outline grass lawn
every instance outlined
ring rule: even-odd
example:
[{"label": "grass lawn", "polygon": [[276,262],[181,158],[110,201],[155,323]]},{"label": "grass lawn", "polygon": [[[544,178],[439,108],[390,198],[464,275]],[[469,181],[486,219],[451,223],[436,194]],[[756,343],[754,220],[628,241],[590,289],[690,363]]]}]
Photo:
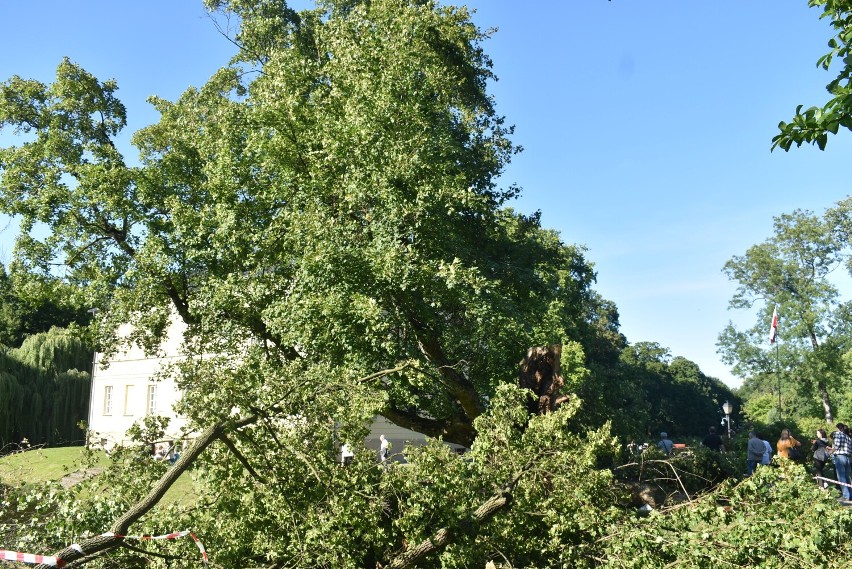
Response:
[{"label": "grass lawn", "polygon": [[[40,448],[4,456],[0,460],[0,484],[8,486],[18,486],[49,481],[58,481],[67,475],[81,469],[81,465],[85,449],[81,446],[76,447]],[[185,473],[173,484],[160,503],[177,503],[189,506],[195,502],[196,497],[191,478]],[[109,458],[105,453],[98,451],[96,455],[98,459],[96,466],[109,466]]]},{"label": "grass lawn", "polygon": [[[80,464],[83,458],[84,446],[74,447],[40,448],[4,456],[0,460],[0,483],[10,486],[19,486],[25,483],[38,483],[46,481],[56,481],[80,468]],[[102,454],[99,464],[108,465],[108,458]]]}]

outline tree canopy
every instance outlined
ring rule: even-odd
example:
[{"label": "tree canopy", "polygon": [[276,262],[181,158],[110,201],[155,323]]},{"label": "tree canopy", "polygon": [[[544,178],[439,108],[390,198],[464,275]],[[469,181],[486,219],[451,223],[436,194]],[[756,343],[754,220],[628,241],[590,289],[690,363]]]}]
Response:
[{"label": "tree canopy", "polygon": [[[757,320],[748,331],[739,331],[731,324],[720,336],[719,345],[724,358],[743,377],[785,370],[796,385],[812,385],[812,391],[820,400],[826,421],[831,422],[834,415],[830,394],[841,392],[845,367],[837,357],[840,346],[848,341],[848,303],[841,301],[838,289],[829,277],[844,261],[843,243],[838,240],[831,224],[809,212],[796,211],[775,218],[775,235],[762,244],[753,246],[742,256],[735,257],[726,263],[725,270],[730,279],[738,283],[738,289],[730,303],[732,308],[749,309],[758,303]],[[780,316],[778,353],[772,353],[768,333],[771,316],[776,308]]]},{"label": "tree canopy", "polygon": [[0,350],[0,451],[6,452],[18,449],[24,439],[33,445],[79,444],[86,435],[77,423],[87,419],[91,378],[89,372],[92,360],[92,352],[78,328],[67,329],[53,328],[47,332],[31,335],[17,348]]},{"label": "tree canopy", "polygon": [[[174,101],[151,97],[161,120],[133,134],[139,164],[127,159],[115,141],[127,122],[115,81],[98,79],[74,62],[63,59],[51,84],[14,76],[0,85],[0,127],[20,134],[20,143],[0,150],[0,211],[22,217],[16,260],[31,274],[51,278],[62,264],[64,280],[87,291],[86,305],[101,308],[95,324],[100,346],[109,351],[133,341],[155,353],[170,318],[185,322],[184,359],[171,366],[184,395],[178,409],[194,427],[197,441],[170,470],[145,460],[145,450],[122,448],[91,499],[94,506],[69,517],[67,503],[32,521],[33,530],[50,548],[75,543],[70,537],[107,527],[124,536],[140,519],[200,526],[216,542],[222,566],[467,567],[481,559],[510,555],[517,564],[538,566],[590,564],[607,523],[620,517],[621,491],[613,486],[614,432],[639,436],[677,421],[702,432],[718,419],[718,409],[687,400],[730,395],[685,358],[670,361],[664,347],[643,344],[625,352],[616,307],[593,290],[595,271],[585,252],[542,226],[539,214],[521,214],[508,207],[520,189],[497,181],[517,148],[488,91],[492,64],[481,47],[488,35],[474,25],[467,10],[426,0],[324,0],[314,9],[295,12],[282,0],[210,0],[207,7],[239,19],[238,54],[200,87],[190,88]],[[363,448],[346,469],[333,461],[339,443],[362,440],[375,413],[420,432],[471,448],[462,458],[437,441],[405,453],[410,467],[381,469]],[[178,476],[193,468],[202,506],[191,510],[153,508]],[[85,563],[115,546],[115,538],[98,534],[62,551],[63,559]],[[537,406],[519,384],[519,360],[540,345],[560,359],[523,367],[540,392]],[[139,551],[121,551],[122,563],[136,564]],[[133,325],[127,337],[116,333],[122,324]],[[36,226],[50,229],[43,239],[32,231]],[[512,518],[495,515],[511,507]]]},{"label": "tree canopy", "polygon": [[[104,308],[101,330],[106,334],[129,321],[151,348],[172,310],[189,325],[187,342],[196,353],[216,353],[236,362],[224,379],[219,370],[186,378],[188,412],[201,426],[258,404],[258,393],[279,402],[280,374],[321,375],[345,381],[383,369],[406,367],[383,380],[357,386],[371,407],[398,424],[469,446],[474,437],[473,420],[485,410],[483,397],[516,375],[516,364],[528,346],[572,340],[579,343],[599,335],[600,322],[591,320],[601,302],[591,288],[595,275],[581,248],[563,244],[555,233],[542,228],[537,215],[524,216],[503,207],[518,189],[497,187],[495,180],[516,148],[486,89],[491,66],[479,43],[487,36],[470,22],[467,10],[424,2],[324,2],[317,10],[295,13],[280,1],[212,3],[241,17],[240,54],[200,88],[189,89],[176,102],[152,99],[162,120],[134,135],[142,165],[129,167],[113,141],[127,121],[113,81],[101,82],[72,61],[63,60],[51,85],[14,76],[0,90],[1,123],[31,138],[0,153],[2,210],[22,216],[24,231],[41,222],[52,230],[45,240],[23,235],[16,250],[29,267],[39,269],[64,261],[71,281],[87,284],[92,305]],[[583,355],[569,360],[578,379],[583,376]]]},{"label": "tree canopy", "polygon": [[10,347],[19,347],[28,336],[49,331],[53,327],[65,328],[72,324],[83,326],[89,322],[90,316],[86,307],[82,304],[84,300],[77,287],[70,286],[61,279],[51,275],[45,276],[31,273],[17,263],[13,263],[9,271],[0,263],[0,343]]},{"label": "tree canopy", "polygon": [[[376,484],[376,471],[334,471],[332,440],[359,440],[376,412],[403,426],[470,447],[483,428],[495,435],[480,441],[478,467],[492,471],[451,507],[472,509],[489,486],[528,487],[552,454],[564,466],[568,448],[585,448],[584,469],[612,448],[604,428],[588,446],[559,427],[574,417],[578,402],[545,422],[546,434],[530,427],[525,440],[554,440],[562,449],[543,448],[536,469],[524,465],[524,444],[494,463],[514,431],[526,405],[494,409],[501,386],[517,383],[518,363],[530,346],[561,344],[561,380],[567,393],[578,391],[589,379],[588,366],[614,362],[623,340],[617,329],[617,312],[592,289],[595,273],[582,248],[564,244],[555,232],[542,228],[538,214],[522,215],[506,207],[519,188],[498,186],[496,180],[516,149],[487,89],[492,67],[480,44],[488,36],[471,22],[467,9],[416,0],[324,1],[316,9],[295,12],[280,0],[208,3],[239,18],[239,54],[199,88],[190,88],[174,102],[152,97],[161,120],[133,135],[140,163],[131,166],[115,142],[127,119],[114,82],[99,80],[73,61],[62,60],[51,84],[14,76],[0,86],[0,127],[21,134],[20,144],[0,149],[0,210],[23,219],[16,257],[30,272],[48,277],[63,263],[68,282],[85,287],[89,305],[101,308],[96,325],[102,347],[118,348],[117,326],[132,323],[131,340],[154,351],[170,317],[187,323],[184,345],[189,357],[174,367],[184,396],[179,408],[201,435],[195,451],[181,459],[175,473],[197,460],[222,517],[196,522],[215,525],[222,540],[222,556],[237,567],[257,562],[258,550],[244,548],[292,515],[305,520],[292,534],[264,544],[264,555],[283,562],[317,550],[310,536],[323,536],[329,560],[347,548],[353,559],[394,559],[393,544],[422,540],[432,530],[408,497],[389,509],[382,506],[392,487]],[[357,485],[374,505],[363,513],[374,534],[343,527],[327,533],[343,506],[334,495],[359,472]],[[113,526],[121,533],[147,509],[131,508]],[[494,424],[478,421],[489,411],[507,416]],[[44,239],[30,232],[38,224],[50,230]],[[214,441],[223,442],[202,459],[199,453]],[[438,480],[438,465],[423,470]]]}]

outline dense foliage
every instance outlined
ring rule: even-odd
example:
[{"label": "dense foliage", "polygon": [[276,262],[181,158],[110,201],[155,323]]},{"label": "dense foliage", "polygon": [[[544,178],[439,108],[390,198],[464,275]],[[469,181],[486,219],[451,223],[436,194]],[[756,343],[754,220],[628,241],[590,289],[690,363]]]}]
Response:
[{"label": "dense foliage", "polygon": [[54,326],[64,328],[72,324],[83,325],[87,324],[90,318],[79,294],[79,290],[53,275],[38,275],[29,271],[18,263],[13,263],[9,271],[0,263],[0,344],[10,347],[18,347],[30,335],[49,331]]},{"label": "dense foliage", "polygon": [[[485,559],[506,560],[532,567],[588,566],[608,525],[620,519],[626,495],[616,486],[611,472],[598,466],[611,461],[617,446],[605,427],[582,436],[572,432],[568,424],[580,405],[575,401],[556,412],[530,419],[524,403],[527,393],[505,385],[496,395],[488,412],[476,421],[479,434],[471,451],[463,456],[437,442],[409,452],[407,465],[378,466],[372,453],[358,452],[352,464],[343,468],[329,455],[311,448],[309,424],[281,433],[280,444],[301,457],[295,461],[285,454],[263,456],[269,467],[252,477],[225,446],[216,446],[192,474],[201,493],[196,504],[162,504],[143,518],[138,527],[162,533],[189,526],[205,541],[218,567],[371,567],[397,557],[443,531],[450,545],[417,563],[422,567],[467,567],[484,565]],[[8,505],[26,513],[5,545],[19,549],[46,551],[107,529],[114,519],[133,506],[170,467],[150,459],[148,446],[120,449],[111,457],[112,465],[93,480],[64,490],[57,483],[11,492]],[[188,542],[139,544],[142,550],[119,550],[103,562],[105,567],[165,566],[192,567],[198,564],[198,554]],[[493,515],[506,507],[503,498],[511,501],[512,516]],[[146,550],[173,558],[165,560],[146,554]]]},{"label": "dense foliage", "polygon": [[736,408],[735,420],[742,406],[740,398],[718,379],[706,376],[695,363],[681,357],[671,358],[669,351],[658,344],[650,342],[640,342],[626,347],[621,354],[621,372],[634,394],[624,408],[629,410],[628,416],[615,419],[615,424],[629,426],[633,432],[618,432],[626,440],[642,441],[656,436],[661,431],[666,431],[672,438],[701,437],[708,433],[708,427],[720,425],[723,415],[721,406],[727,400]]},{"label": "dense foliage", "polygon": [[829,134],[837,134],[841,127],[852,131],[852,61],[850,49],[852,45],[852,3],[848,0],[808,0],[809,6],[822,9],[821,17],[829,21],[835,33],[828,43],[830,51],[818,60],[817,65],[828,71],[833,62],[841,64],[836,76],[826,87],[831,97],[823,106],[811,106],[803,111],[804,105],[799,105],[791,122],[779,122],[779,134],[773,138],[772,147],[780,147],[787,151],[795,144],[800,147],[803,143],[815,144],[821,149],[825,149]]},{"label": "dense foliage", "polygon": [[[172,313],[188,323],[187,346],[196,353],[216,353],[234,362],[251,343],[259,353],[233,369],[213,368],[185,377],[186,413],[202,427],[230,415],[233,407],[267,406],[280,399],[279,376],[314,369],[351,379],[410,363],[391,378],[364,391],[365,403],[398,424],[466,445],[474,439],[473,421],[485,410],[483,397],[514,376],[518,359],[532,345],[572,341],[613,355],[620,342],[616,312],[591,289],[595,275],[581,248],[563,244],[555,233],[540,227],[538,215],[524,216],[502,206],[518,192],[494,182],[515,149],[486,89],[491,64],[478,43],[486,36],[470,22],[467,11],[426,2],[324,2],[319,9],[296,14],[279,1],[216,3],[240,17],[239,56],[200,89],[190,89],[174,102],[153,98],[162,120],[133,136],[142,158],[141,167],[128,167],[113,141],[126,122],[113,82],[101,82],[70,61],[61,62],[51,86],[14,76],[0,88],[0,121],[32,139],[0,151],[0,206],[24,220],[17,255],[32,271],[64,261],[70,279],[88,286],[91,306],[102,307],[100,326],[104,346],[114,345],[116,326],[133,322],[139,340],[152,347]],[[27,233],[38,222],[53,232],[40,241]],[[583,367],[584,356],[565,360]]]},{"label": "dense foliage", "polygon": [[[763,243],[752,247],[742,256],[735,257],[726,263],[725,270],[731,280],[738,283],[737,292],[731,302],[731,308],[748,309],[758,303],[758,318],[749,330],[743,332],[730,325],[719,338],[723,355],[741,377],[784,371],[787,380],[819,398],[825,420],[830,424],[834,417],[832,396],[845,390],[845,365],[839,356],[846,350],[849,337],[849,302],[842,300],[837,286],[830,278],[848,254],[834,224],[805,211],[797,211],[775,218],[775,235]],[[768,326],[774,309],[781,320],[777,350],[769,345]]]},{"label": "dense foliage", "polygon": [[[170,317],[184,320],[186,357],[171,368],[185,394],[178,410],[189,418],[199,437],[173,468],[148,459],[146,447],[120,449],[104,474],[79,487],[27,489],[8,498],[26,521],[8,547],[61,551],[68,559],[110,567],[196,565],[187,543],[147,544],[111,551],[117,543],[100,533],[161,533],[188,526],[204,537],[222,567],[476,567],[489,560],[505,565],[532,567],[663,564],[683,559],[707,565],[697,540],[671,546],[670,528],[689,533],[725,517],[707,505],[734,495],[743,501],[733,519],[776,503],[756,482],[727,486],[698,505],[636,521],[619,446],[615,435],[640,441],[664,429],[682,435],[700,435],[720,420],[719,404],[734,395],[691,363],[654,344],[629,345],[619,331],[617,308],[594,291],[595,272],[581,247],[565,244],[534,215],[522,215],[507,206],[519,189],[495,182],[516,149],[487,89],[492,71],[481,45],[487,36],[472,23],[467,11],[426,0],[324,0],[314,9],[295,13],[283,0],[210,0],[207,5],[239,19],[239,54],[201,87],[189,89],[177,101],[152,100],[162,119],[134,135],[141,165],[129,167],[115,141],[127,121],[113,81],[100,81],[72,61],[61,61],[53,84],[15,77],[0,85],[0,126],[24,135],[20,144],[0,149],[0,209],[23,219],[16,255],[29,274],[48,280],[56,263],[65,263],[68,283],[86,288],[86,305],[102,308],[96,324],[100,342],[110,351],[126,340],[155,351]],[[380,467],[365,450],[345,469],[334,460],[339,442],[361,440],[375,414],[437,438],[433,444],[406,452],[407,466]],[[530,346],[562,344],[560,378],[569,401],[549,414],[529,416],[526,393],[515,387],[518,362]],[[705,452],[667,462],[692,498],[731,472],[731,464]],[[195,506],[157,504],[178,473],[191,472],[201,497]],[[724,561],[755,560],[751,542],[776,529],[760,526],[761,533],[727,533]],[[798,473],[784,469],[771,485],[810,497]],[[461,443],[471,449],[464,457],[451,452],[439,440]],[[780,502],[777,518],[787,520],[801,512]],[[50,231],[44,239],[30,234],[39,223]],[[117,328],[130,323],[132,334],[118,338]],[[800,551],[819,545],[811,535]]]},{"label": "dense foliage", "polygon": [[782,468],[758,468],[756,475],[741,482],[732,479],[717,490],[684,507],[660,514],[655,513],[634,523],[615,525],[606,539],[607,562],[603,566],[620,567],[684,567],[707,568],[726,567],[846,567],[852,549],[846,536],[852,529],[852,511],[837,506],[834,492],[820,490],[801,466],[783,460]]},{"label": "dense foliage", "polygon": [[[0,208],[23,219],[16,253],[22,266],[47,277],[56,262],[65,263],[69,282],[87,286],[89,305],[101,308],[97,324],[102,346],[117,348],[116,327],[132,323],[131,340],[155,349],[169,317],[185,321],[187,358],[173,368],[185,394],[180,408],[210,447],[204,455],[185,454],[175,469],[194,467],[209,504],[193,514],[193,523],[217,540],[225,566],[268,564],[338,567],[376,561],[404,564],[406,544],[441,531],[453,533],[453,546],[428,558],[461,567],[485,550],[477,523],[452,529],[465,519],[487,519],[507,508],[533,511],[536,499],[546,506],[528,522],[555,535],[545,548],[514,537],[518,555],[531,560],[577,557],[572,541],[555,538],[592,529],[595,509],[579,527],[553,513],[579,509],[589,495],[557,491],[568,483],[559,478],[582,468],[590,485],[606,490],[607,472],[595,470],[602,449],[612,445],[606,434],[574,435],[565,425],[580,422],[575,396],[564,410],[529,424],[519,395],[502,411],[500,387],[516,382],[518,362],[530,346],[561,343],[564,391],[606,395],[610,386],[600,379],[618,379],[618,351],[623,344],[614,307],[593,291],[594,271],[581,248],[565,244],[534,215],[521,215],[505,206],[518,190],[494,182],[516,148],[485,87],[493,75],[480,43],[485,37],[464,10],[423,1],[321,2],[317,9],[296,13],[279,0],[209,3],[240,18],[239,55],[202,87],[188,90],[175,102],[152,98],[162,120],[134,135],[142,165],[130,168],[113,142],[126,122],[114,81],[101,82],[72,61],[62,61],[52,85],[15,77],[0,85],[0,125],[26,135],[21,144],[0,150]],[[370,459],[343,471],[333,463],[332,440],[359,440],[377,412],[403,426],[472,447],[470,463],[436,445],[410,463],[425,465],[382,475]],[[95,506],[77,518],[128,509],[140,487],[117,484],[106,508]],[[440,513],[428,487],[460,486],[459,495]],[[144,509],[111,525],[122,534]],[[511,535],[513,522],[499,518],[493,527]],[[51,230],[43,240],[29,233],[38,223]],[[611,376],[590,376],[594,368],[610,369]],[[592,407],[598,420],[614,413]],[[435,519],[417,503],[435,508]]]},{"label": "dense foliage", "polygon": [[[746,401],[746,412],[753,421],[772,422],[780,419],[820,418],[820,426],[831,429],[838,420],[847,420],[852,412],[849,353],[852,348],[851,301],[843,296],[835,274],[843,269],[851,254],[848,219],[850,204],[848,198],[829,208],[822,217],[801,209],[775,218],[775,234],[763,243],[753,246],[742,256],[735,257],[726,264],[725,271],[739,286],[730,304],[734,309],[753,310],[756,317],[751,327],[743,331],[730,324],[720,336],[719,345],[723,357],[745,381],[740,394]],[[770,345],[768,332],[773,310],[779,315],[778,342]],[[781,392],[781,416],[778,415],[779,388]]]},{"label": "dense foliage", "polygon": [[81,339],[80,329],[64,329],[54,328],[47,332],[29,336],[19,348],[0,350],[0,449],[13,443],[15,449],[25,438],[31,445],[81,443],[85,434],[77,424],[88,417],[90,378],[88,370],[91,365],[92,351]]}]

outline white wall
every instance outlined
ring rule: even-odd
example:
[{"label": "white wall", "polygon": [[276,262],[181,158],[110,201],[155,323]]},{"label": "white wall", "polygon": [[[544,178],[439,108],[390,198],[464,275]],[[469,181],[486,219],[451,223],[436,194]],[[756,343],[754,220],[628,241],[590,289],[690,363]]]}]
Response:
[{"label": "white wall", "polygon": [[[92,433],[90,444],[96,446],[103,444],[106,448],[127,443],[126,431],[136,422],[147,414],[147,398],[149,386],[156,386],[156,414],[171,418],[165,438],[180,438],[187,421],[173,412],[173,406],[181,396],[172,378],[154,381],[155,376],[165,364],[181,359],[180,348],[185,325],[175,318],[161,349],[165,357],[148,357],[138,346],[113,356],[106,368],[102,364],[102,354],[96,354],[93,377],[93,388],[89,413],[89,428]],[[363,442],[365,447],[378,453],[379,437],[382,433],[392,444],[391,454],[396,454],[395,460],[399,460],[402,449],[409,444],[420,446],[428,440],[425,435],[398,426],[378,415],[372,423],[370,432]],[[111,409],[106,408],[105,396],[109,387],[113,393]]]},{"label": "white wall", "polygon": [[[164,364],[180,359],[179,349],[183,328],[182,324],[174,323],[170,328],[162,349],[167,356],[163,358],[146,356],[140,348],[136,347],[113,356],[105,368],[102,360],[103,354],[96,354],[92,384],[91,402],[89,412],[89,427],[92,434],[90,443],[96,445],[104,443],[107,448],[127,442],[126,433],[133,423],[147,415],[149,387],[156,386],[155,414],[171,418],[166,435],[170,438],[178,438],[187,420],[176,415],[172,407],[180,395],[172,378],[167,378],[155,381],[155,377]],[[109,387],[113,395],[111,409],[107,409],[106,398]]]},{"label": "white wall", "polygon": [[[406,446],[420,446],[425,444],[429,438],[424,434],[409,430],[392,423],[383,417],[377,415],[373,420],[370,428],[370,432],[364,441],[364,446],[369,449],[374,451],[377,457],[380,444],[379,435],[384,434],[386,439],[392,444],[391,451],[390,451],[392,459],[399,462],[403,460],[401,453]],[[451,443],[446,443],[451,447],[455,449],[460,449],[465,447]]]}]

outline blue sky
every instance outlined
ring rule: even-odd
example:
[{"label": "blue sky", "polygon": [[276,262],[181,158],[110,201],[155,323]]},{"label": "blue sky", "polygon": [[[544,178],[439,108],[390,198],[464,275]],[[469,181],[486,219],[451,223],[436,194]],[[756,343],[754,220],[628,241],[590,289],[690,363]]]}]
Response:
[{"label": "blue sky", "polygon": [[[525,192],[514,206],[523,211],[542,210],[544,224],[560,231],[565,241],[585,245],[598,273],[597,289],[620,308],[622,330],[630,342],[654,341],[699,364],[703,371],[736,386],[738,382],[716,356],[716,337],[730,319],[747,326],[749,316],[726,310],[734,289],[721,271],[725,261],[771,236],[772,217],[802,207],[819,213],[849,193],[846,171],[852,140],[846,131],[831,139],[825,153],[809,147],[770,154],[770,142],[780,120],[789,120],[797,104],[819,104],[827,98],[823,87],[833,76],[814,66],[832,32],[805,0],[718,0],[711,2],[608,0],[537,1],[478,0],[466,3],[477,11],[473,18],[482,28],[500,28],[485,45],[500,80],[491,87],[499,109],[516,128],[514,140],[526,149],[504,172],[503,182],[519,184]],[[144,99],[153,94],[174,100],[187,86],[202,84],[230,55],[234,47],[219,35],[199,1],[81,2],[5,2],[0,9],[5,26],[0,39],[0,79],[14,74],[49,81],[64,54],[102,79],[115,78],[130,117],[125,142],[133,131],[158,119]],[[0,220],[0,260],[9,260],[17,227]]]}]

